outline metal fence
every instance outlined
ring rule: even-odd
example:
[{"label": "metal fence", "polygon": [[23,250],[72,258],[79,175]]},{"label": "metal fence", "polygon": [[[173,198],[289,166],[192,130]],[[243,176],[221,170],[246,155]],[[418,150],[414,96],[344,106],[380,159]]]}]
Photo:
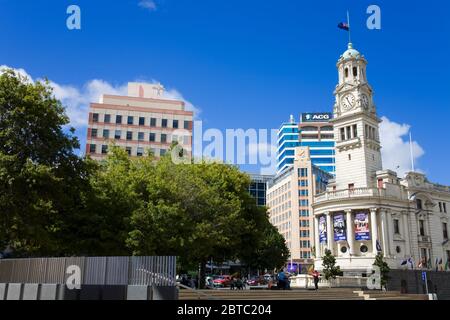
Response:
[{"label": "metal fence", "polygon": [[72,274],[67,272],[69,266],[76,266],[80,268],[81,274],[81,284],[90,285],[141,285],[176,286],[176,257],[170,256],[145,256],[143,257],[72,257],[50,258],[10,259],[0,260],[0,283],[29,283],[52,284],[65,284],[67,279]]}]

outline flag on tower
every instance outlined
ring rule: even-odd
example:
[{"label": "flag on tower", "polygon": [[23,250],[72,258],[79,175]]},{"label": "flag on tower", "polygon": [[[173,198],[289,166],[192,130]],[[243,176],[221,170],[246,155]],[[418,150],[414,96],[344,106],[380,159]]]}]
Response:
[{"label": "flag on tower", "polygon": [[338,28],[348,31],[350,31],[350,27],[348,23],[342,22],[338,24]]}]

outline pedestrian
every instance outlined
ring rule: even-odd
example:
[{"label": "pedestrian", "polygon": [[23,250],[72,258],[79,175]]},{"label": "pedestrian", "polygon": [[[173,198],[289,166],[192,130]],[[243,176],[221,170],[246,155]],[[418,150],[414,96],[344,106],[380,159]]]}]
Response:
[{"label": "pedestrian", "polygon": [[284,268],[283,270],[282,268],[278,274],[278,288],[281,289],[285,290],[286,288],[286,276],[284,272]]},{"label": "pedestrian", "polygon": [[320,275],[319,272],[316,270],[315,269],[312,275],[313,275],[313,276],[315,288],[316,292],[318,289],[318,285],[320,278],[319,279]]}]

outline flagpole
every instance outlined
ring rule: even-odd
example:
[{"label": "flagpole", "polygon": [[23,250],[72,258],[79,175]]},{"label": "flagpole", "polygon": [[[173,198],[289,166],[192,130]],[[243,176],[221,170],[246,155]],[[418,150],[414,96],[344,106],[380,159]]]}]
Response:
[{"label": "flagpole", "polygon": [[415,170],[415,168],[413,154],[412,137],[411,130],[409,133],[410,142],[409,140],[410,144],[410,154],[411,160],[412,172],[416,171]]},{"label": "flagpole", "polygon": [[351,33],[350,18],[349,12],[347,9],[347,22],[349,30],[349,43],[351,43]]}]

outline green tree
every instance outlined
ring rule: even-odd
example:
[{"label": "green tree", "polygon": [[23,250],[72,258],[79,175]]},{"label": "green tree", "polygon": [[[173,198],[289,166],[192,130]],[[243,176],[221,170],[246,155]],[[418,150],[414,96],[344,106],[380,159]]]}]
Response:
[{"label": "green tree", "polygon": [[0,250],[7,246],[12,246],[16,255],[49,255],[62,253],[60,238],[64,218],[74,214],[83,204],[80,198],[83,189],[89,188],[89,177],[92,164],[81,159],[73,151],[80,147],[77,139],[73,134],[75,129],[66,127],[69,121],[64,108],[54,96],[48,81],[42,82],[33,82],[11,70],[7,70],[0,74],[0,239]]},{"label": "green tree", "polygon": [[373,265],[378,267],[380,271],[380,280],[381,288],[386,287],[387,283],[390,278],[389,276],[390,268],[386,262],[385,263],[383,253],[379,252],[376,257],[374,262]]},{"label": "green tree", "polygon": [[340,267],[336,265],[336,260],[334,256],[332,254],[331,250],[326,249],[322,264],[323,266],[323,271],[326,280],[333,279],[337,278],[335,277],[339,275],[341,274],[341,272]]},{"label": "green tree", "polygon": [[[252,246],[244,246],[242,254],[242,258],[249,268],[261,270],[269,269],[270,270],[282,268],[286,263],[290,254],[289,250],[286,245],[284,237],[280,234],[275,226],[274,226],[267,220],[260,234]],[[264,207],[262,210],[266,210]]]}]

